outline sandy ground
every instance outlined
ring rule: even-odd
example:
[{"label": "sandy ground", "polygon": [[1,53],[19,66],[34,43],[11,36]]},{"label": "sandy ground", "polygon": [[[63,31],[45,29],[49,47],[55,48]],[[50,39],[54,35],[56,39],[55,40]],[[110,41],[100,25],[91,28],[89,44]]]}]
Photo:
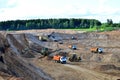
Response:
[{"label": "sandy ground", "polygon": [[[18,35],[13,35],[13,37],[9,38],[11,44],[13,49],[16,54],[20,55],[30,63],[34,64],[34,66],[38,67],[44,71],[46,73],[50,75],[53,79],[58,80],[115,80],[120,79],[120,69],[119,71],[120,65],[120,53],[119,55],[120,47],[120,41],[119,43],[120,37],[119,38],[120,32],[118,31],[95,33],[97,32],[89,33],[85,33],[77,31],[67,30],[61,30],[49,29],[47,30],[40,30],[22,31],[17,31],[2,33],[2,34],[6,35],[4,34],[13,33]],[[54,50],[58,49],[62,49],[70,53],[76,53],[83,58],[81,62],[70,63],[72,62],[67,61],[67,64],[64,64],[56,63],[52,60],[47,60],[47,58],[38,59],[38,58],[40,55],[35,50],[35,48],[38,52],[41,48],[41,46],[43,47],[47,47]],[[56,34],[54,35],[58,35],[64,39],[66,40],[63,40],[63,44],[58,44],[58,42],[42,42],[37,39],[33,36],[34,35],[35,35],[48,34],[53,33],[51,32],[60,33],[65,33],[63,34]],[[104,53],[102,54],[95,54],[90,52],[90,47],[94,47],[92,46],[99,47],[103,47],[104,49]],[[98,70],[97,65],[98,67],[102,65],[106,65],[108,64],[114,65],[116,66],[115,68],[111,68],[102,72],[100,68]],[[25,49],[28,45],[29,43],[30,51],[26,52],[24,56],[19,52],[17,51],[21,51]],[[71,44],[74,44],[78,46],[77,50],[72,50],[67,47]],[[72,35],[74,34],[78,34],[74,36],[76,36],[79,38],[76,40],[70,40]],[[35,55],[35,58],[30,58],[26,55]],[[23,35],[19,35],[23,33],[32,33],[32,35],[29,34]],[[0,77],[0,80],[2,80],[2,77]],[[115,69],[118,68],[117,70]],[[5,80],[4,78],[3,80]],[[25,57],[26,56],[28,57]]]},{"label": "sandy ground", "polygon": [[83,75],[84,75],[87,80],[93,80],[91,79],[96,80],[107,80],[105,79],[110,80],[115,80],[120,79],[120,77],[118,77],[110,75],[105,74],[91,70],[86,69],[78,66],[72,65],[64,65],[66,66],[76,70],[79,70],[82,74]]},{"label": "sandy ground", "polygon": [[42,68],[45,72],[49,74],[56,80],[67,80],[65,79],[70,80],[74,80],[72,79],[77,80],[115,80],[120,79],[120,77],[106,74],[99,71],[95,71],[91,69],[88,69],[83,66],[82,66],[81,62],[73,63],[69,62],[66,64],[62,64],[56,63],[52,61],[37,60],[36,62],[33,62],[37,65]]}]

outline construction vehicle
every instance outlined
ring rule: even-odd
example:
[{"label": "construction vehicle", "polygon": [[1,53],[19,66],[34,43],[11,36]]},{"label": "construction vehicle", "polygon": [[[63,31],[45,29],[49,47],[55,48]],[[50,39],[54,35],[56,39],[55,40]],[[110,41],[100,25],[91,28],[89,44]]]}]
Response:
[{"label": "construction vehicle", "polygon": [[48,56],[50,54],[50,50],[47,48],[43,47],[41,50],[41,54],[44,56]]},{"label": "construction vehicle", "polygon": [[58,63],[66,64],[67,58],[66,56],[61,56],[57,54],[58,55],[53,56],[53,60]]},{"label": "construction vehicle", "polygon": [[90,47],[90,51],[94,53],[103,53],[103,48],[92,47],[91,49]]},{"label": "construction vehicle", "polygon": [[71,39],[73,40],[76,40],[77,38],[73,36],[72,37]]},{"label": "construction vehicle", "polygon": [[60,58],[61,56],[57,54],[54,56],[53,55],[53,60],[58,63],[60,63]]},{"label": "construction vehicle", "polygon": [[77,46],[75,45],[69,45],[68,47],[73,50],[76,50],[77,48]]},{"label": "construction vehicle", "polygon": [[63,41],[60,41],[57,43],[62,44],[63,44]]},{"label": "construction vehicle", "polygon": [[58,39],[55,38],[51,39],[55,42],[58,42]]},{"label": "construction vehicle", "polygon": [[44,41],[48,41],[48,36],[41,35],[43,36],[39,36],[39,40]]},{"label": "construction vehicle", "polygon": [[51,36],[50,39],[55,42],[58,42],[59,41],[57,37],[55,36]]},{"label": "construction vehicle", "polygon": [[78,55],[74,53],[70,55],[69,60],[69,61],[73,62],[77,62],[81,61],[81,57],[80,56],[76,56]]},{"label": "construction vehicle", "polygon": [[67,58],[66,56],[61,56],[60,59],[60,63],[65,64],[66,64]]}]

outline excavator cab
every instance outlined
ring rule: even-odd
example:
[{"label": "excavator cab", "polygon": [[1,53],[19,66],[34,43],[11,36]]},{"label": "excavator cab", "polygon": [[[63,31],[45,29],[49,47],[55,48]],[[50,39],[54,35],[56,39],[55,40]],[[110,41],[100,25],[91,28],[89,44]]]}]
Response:
[{"label": "excavator cab", "polygon": [[49,51],[48,48],[42,48],[41,53],[42,55],[47,56],[51,53]]}]

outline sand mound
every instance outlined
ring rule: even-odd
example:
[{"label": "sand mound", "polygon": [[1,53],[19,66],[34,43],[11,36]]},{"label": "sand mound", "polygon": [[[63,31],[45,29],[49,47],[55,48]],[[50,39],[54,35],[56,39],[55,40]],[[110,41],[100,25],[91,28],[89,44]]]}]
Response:
[{"label": "sand mound", "polygon": [[120,62],[120,57],[116,54],[108,54],[104,56],[103,61],[104,62]]},{"label": "sand mound", "polygon": [[100,58],[102,57],[97,54],[94,54],[91,58],[90,60],[93,61],[100,62],[102,58]]},{"label": "sand mound", "polygon": [[112,70],[120,70],[120,67],[116,67],[115,65],[111,64],[107,64],[105,65],[99,65],[94,67],[95,70],[103,71]]}]

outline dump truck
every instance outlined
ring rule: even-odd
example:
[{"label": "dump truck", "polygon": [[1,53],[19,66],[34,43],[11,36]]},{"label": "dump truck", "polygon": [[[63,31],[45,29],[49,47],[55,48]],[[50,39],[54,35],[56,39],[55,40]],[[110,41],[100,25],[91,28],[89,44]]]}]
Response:
[{"label": "dump truck", "polygon": [[72,40],[76,40],[78,38],[76,36],[72,36],[71,38]]},{"label": "dump truck", "polygon": [[58,55],[53,56],[53,59],[55,62],[65,64],[67,60],[67,57],[65,56],[61,56],[57,54]]},{"label": "dump truck", "polygon": [[66,64],[67,58],[66,56],[61,56],[60,59],[60,63],[65,64]]},{"label": "dump truck", "polygon": [[90,51],[93,53],[103,53],[103,48],[93,47],[89,49],[91,50]]},{"label": "dump truck", "polygon": [[71,62],[77,62],[81,61],[81,57],[79,55],[78,57],[76,53],[74,53],[70,55],[69,60]]},{"label": "dump truck", "polygon": [[75,45],[69,45],[68,47],[71,49],[76,50],[77,48],[77,46]]},{"label": "dump truck", "polygon": [[53,56],[53,60],[58,63],[60,63],[60,57],[62,56],[58,55],[54,55],[56,56]]}]

